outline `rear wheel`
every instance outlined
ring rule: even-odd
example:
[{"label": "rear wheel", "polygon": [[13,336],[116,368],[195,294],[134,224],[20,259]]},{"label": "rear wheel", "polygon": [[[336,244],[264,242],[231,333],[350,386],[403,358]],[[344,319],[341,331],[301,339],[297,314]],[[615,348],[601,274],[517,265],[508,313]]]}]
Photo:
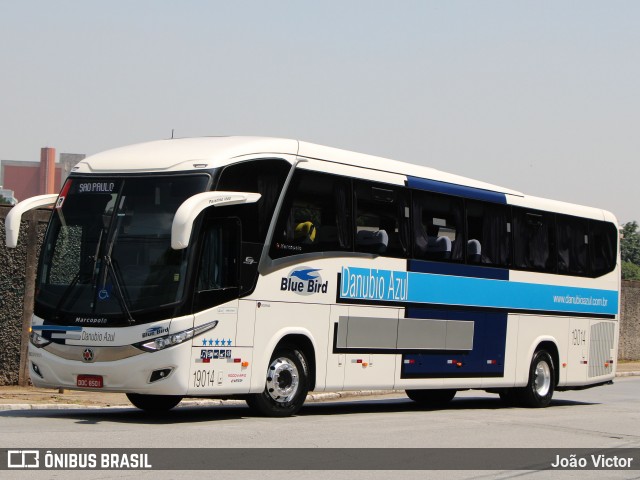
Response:
[{"label": "rear wheel", "polygon": [[305,401],[309,386],[309,378],[308,365],[304,353],[292,347],[283,347],[277,349],[272,356],[267,370],[265,388],[261,394],[251,394],[247,399],[247,404],[253,409],[266,416],[275,417],[283,417],[293,415],[299,411]]},{"label": "rear wheel", "polygon": [[446,406],[454,397],[457,391],[454,389],[424,389],[422,390],[406,390],[407,396],[412,400],[425,406],[432,408],[441,408]]},{"label": "rear wheel", "polygon": [[182,400],[181,396],[158,395],[138,394],[128,393],[127,396],[130,402],[136,407],[142,410],[153,413],[154,412],[165,412],[175,407]]},{"label": "rear wheel", "polygon": [[534,355],[530,368],[528,383],[526,387],[517,390],[517,394],[519,402],[522,406],[533,408],[539,408],[548,406],[551,401],[554,392],[555,382],[555,373],[553,360],[549,353],[545,350],[538,350]]}]

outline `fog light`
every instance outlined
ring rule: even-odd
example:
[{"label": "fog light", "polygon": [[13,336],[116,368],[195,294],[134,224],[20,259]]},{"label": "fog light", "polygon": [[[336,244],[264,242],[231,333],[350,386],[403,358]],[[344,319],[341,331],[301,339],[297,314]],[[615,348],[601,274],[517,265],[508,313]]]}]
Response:
[{"label": "fog light", "polygon": [[40,378],[44,378],[37,364],[36,364],[32,362],[32,364],[31,362],[33,372],[37,374]]},{"label": "fog light", "polygon": [[150,378],[149,382],[152,383],[166,378],[169,376],[173,369],[171,368],[164,368],[166,369],[161,369],[153,371],[150,377]]}]

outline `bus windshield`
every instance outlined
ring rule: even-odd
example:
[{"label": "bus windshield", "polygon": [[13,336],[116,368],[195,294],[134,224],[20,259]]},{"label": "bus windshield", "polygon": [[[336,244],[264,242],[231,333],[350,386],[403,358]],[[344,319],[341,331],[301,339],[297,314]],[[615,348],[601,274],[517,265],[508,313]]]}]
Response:
[{"label": "bus windshield", "polygon": [[171,250],[171,225],[176,211],[183,201],[195,194],[207,190],[209,175],[172,176],[113,178],[70,178],[64,185],[47,231],[38,273],[35,303],[36,313],[45,311],[48,319],[58,323],[70,322],[102,325],[126,322],[130,324],[139,321],[137,315],[144,311],[174,304],[180,300],[184,290],[187,250]]}]

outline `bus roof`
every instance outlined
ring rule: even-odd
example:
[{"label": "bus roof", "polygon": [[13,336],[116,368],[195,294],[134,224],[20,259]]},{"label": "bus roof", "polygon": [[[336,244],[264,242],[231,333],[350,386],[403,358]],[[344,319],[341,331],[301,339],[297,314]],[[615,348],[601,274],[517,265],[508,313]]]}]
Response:
[{"label": "bus roof", "polygon": [[295,140],[265,137],[252,137],[232,136],[230,137],[207,137],[174,139],[155,141],[127,146],[105,151],[88,157],[79,162],[74,172],[84,173],[151,172],[190,170],[197,168],[212,168],[226,165],[239,157],[257,154],[288,154],[381,171],[435,180],[521,196],[519,192],[419,165],[314,144]]},{"label": "bus roof", "polygon": [[242,157],[257,155],[292,155],[346,165],[460,185],[510,195],[513,199],[508,203],[525,204],[539,203],[542,199],[548,208],[553,206],[556,211],[574,212],[593,218],[597,217],[615,221],[615,217],[608,212],[599,209],[527,196],[520,192],[420,165],[289,139],[266,137],[236,136],[206,137],[171,139],[141,143],[105,151],[85,158],[74,167],[73,172],[93,174],[173,172],[221,167],[237,161]]},{"label": "bus roof", "polygon": [[79,162],[75,171],[86,173],[104,173],[163,172],[192,170],[200,168],[214,168],[228,164],[235,158],[246,155],[257,154],[296,154],[298,149],[298,141],[264,137],[201,137],[161,140],[131,145],[109,150],[92,155]]}]

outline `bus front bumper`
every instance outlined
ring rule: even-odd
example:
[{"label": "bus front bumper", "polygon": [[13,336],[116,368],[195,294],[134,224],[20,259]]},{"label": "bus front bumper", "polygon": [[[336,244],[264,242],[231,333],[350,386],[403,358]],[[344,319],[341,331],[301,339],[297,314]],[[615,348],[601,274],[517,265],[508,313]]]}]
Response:
[{"label": "bus front bumper", "polygon": [[187,393],[191,348],[191,341],[155,352],[145,352],[131,346],[119,347],[69,346],[52,344],[39,348],[30,343],[28,357],[30,377],[35,387],[117,392],[183,396]]}]

